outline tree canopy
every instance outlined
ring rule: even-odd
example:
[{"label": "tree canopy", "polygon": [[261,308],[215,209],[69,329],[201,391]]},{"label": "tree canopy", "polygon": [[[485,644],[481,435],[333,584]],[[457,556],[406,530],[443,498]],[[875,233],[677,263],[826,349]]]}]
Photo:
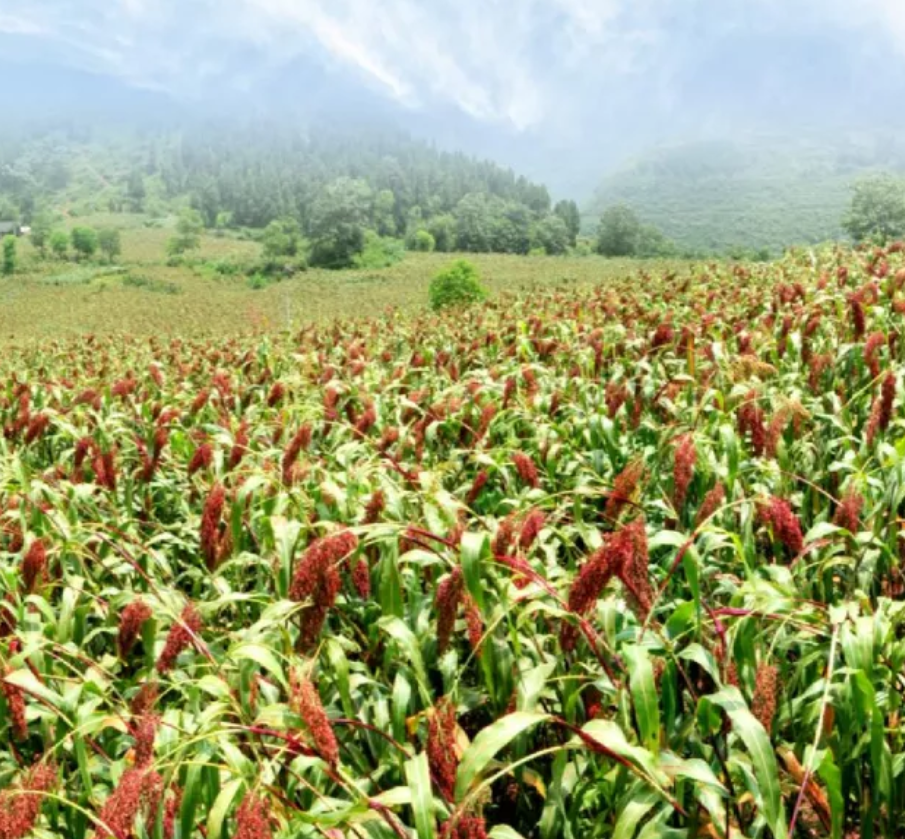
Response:
[{"label": "tree canopy", "polygon": [[882,243],[905,236],[905,180],[887,174],[873,176],[858,181],[853,189],[851,206],[843,222],[844,228],[856,242],[872,239],[876,239]]}]

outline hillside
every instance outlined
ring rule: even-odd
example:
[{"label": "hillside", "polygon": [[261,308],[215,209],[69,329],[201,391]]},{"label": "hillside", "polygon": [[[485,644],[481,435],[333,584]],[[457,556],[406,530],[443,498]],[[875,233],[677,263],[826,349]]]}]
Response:
[{"label": "hillside", "polygon": [[722,251],[735,246],[780,250],[789,244],[812,243],[843,236],[839,223],[849,202],[852,181],[873,170],[905,168],[905,141],[899,138],[851,138],[831,143],[809,139],[791,140],[773,137],[726,141],[697,142],[659,148],[640,157],[603,179],[584,214],[586,229],[592,232],[601,209],[620,201],[633,207],[645,222],[656,225],[683,248],[698,251]]}]

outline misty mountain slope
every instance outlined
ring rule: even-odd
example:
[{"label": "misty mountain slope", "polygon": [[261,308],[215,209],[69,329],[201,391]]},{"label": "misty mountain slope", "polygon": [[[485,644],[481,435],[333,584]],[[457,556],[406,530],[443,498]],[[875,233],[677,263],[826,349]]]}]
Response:
[{"label": "misty mountain slope", "polygon": [[776,137],[689,143],[656,149],[642,156],[604,178],[585,210],[585,227],[591,232],[602,209],[621,202],[632,206],[646,223],[654,224],[683,248],[701,251],[723,250],[733,246],[779,250],[790,244],[812,243],[843,236],[841,220],[848,207],[852,182],[874,170],[905,170],[905,142],[898,138],[866,137],[795,140]]}]

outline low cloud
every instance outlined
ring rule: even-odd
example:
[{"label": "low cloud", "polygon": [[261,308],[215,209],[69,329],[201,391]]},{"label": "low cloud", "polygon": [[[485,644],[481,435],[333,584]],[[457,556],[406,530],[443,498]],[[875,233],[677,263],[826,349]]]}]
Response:
[{"label": "low cloud", "polygon": [[0,32],[34,39],[36,56],[53,53],[54,43],[80,68],[118,76],[133,84],[164,89],[178,96],[201,96],[211,84],[246,89],[299,57],[338,68],[409,108],[452,105],[477,120],[498,122],[519,130],[540,129],[570,120],[583,109],[603,108],[620,99],[628,81],[639,81],[661,102],[669,99],[671,82],[709,46],[741,29],[805,34],[818,26],[855,29],[876,39],[877,49],[905,44],[905,7],[896,0],[866,0],[858,5],[836,0],[688,0],[679,11],[671,0],[158,0],[31,0],[13,13],[0,13]]}]

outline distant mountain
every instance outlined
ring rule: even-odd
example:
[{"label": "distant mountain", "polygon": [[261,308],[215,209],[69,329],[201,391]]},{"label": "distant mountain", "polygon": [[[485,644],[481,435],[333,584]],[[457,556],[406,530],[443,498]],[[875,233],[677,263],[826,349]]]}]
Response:
[{"label": "distant mountain", "polygon": [[584,212],[585,228],[592,231],[603,208],[621,202],[633,207],[644,222],[655,225],[683,248],[704,251],[723,251],[730,247],[769,248],[775,252],[791,244],[814,243],[843,236],[840,223],[849,204],[851,185],[859,177],[876,170],[905,170],[905,136],[893,134],[798,138],[763,136],[732,140],[700,141],[658,148],[639,157],[604,178]]}]

